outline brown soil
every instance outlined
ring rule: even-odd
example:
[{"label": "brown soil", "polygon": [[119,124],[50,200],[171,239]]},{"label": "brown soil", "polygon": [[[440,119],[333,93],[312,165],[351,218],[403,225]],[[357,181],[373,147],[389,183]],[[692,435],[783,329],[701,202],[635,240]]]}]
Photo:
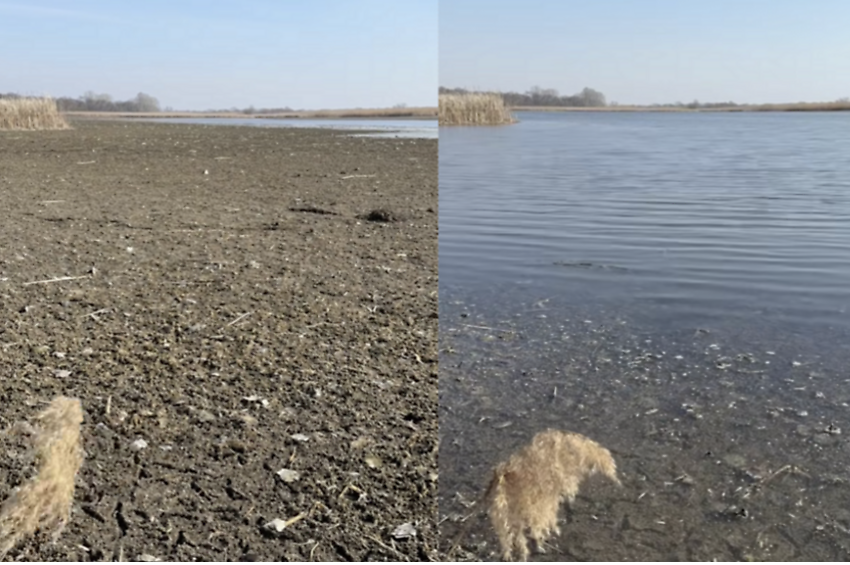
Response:
[{"label": "brown soil", "polygon": [[[0,242],[0,431],[35,416],[44,402],[60,394],[80,398],[85,412],[83,439],[85,454],[69,525],[56,543],[41,535],[10,552],[7,559],[48,561],[161,559],[166,560],[429,560],[437,556],[437,140],[357,139],[338,132],[295,129],[79,121],[72,130],[56,132],[0,132]],[[20,438],[0,435],[0,499],[29,476],[31,462]],[[264,527],[275,519],[291,522],[280,533]],[[415,526],[415,536],[395,530],[407,522]]]}]

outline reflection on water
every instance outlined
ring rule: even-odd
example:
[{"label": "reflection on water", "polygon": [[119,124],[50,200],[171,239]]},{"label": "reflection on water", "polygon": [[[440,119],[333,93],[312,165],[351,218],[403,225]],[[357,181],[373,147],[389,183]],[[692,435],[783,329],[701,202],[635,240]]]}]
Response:
[{"label": "reflection on water", "polygon": [[369,132],[354,135],[366,137],[432,138],[438,138],[437,120],[373,119],[301,119],[237,118],[133,118],[133,120],[142,120],[152,122],[204,125],[225,125],[240,126],[322,128],[361,131]]},{"label": "reflection on water", "polygon": [[[495,129],[454,129],[441,132],[440,273],[441,518],[448,538],[472,512],[468,504],[482,492],[490,468],[547,426],[581,432],[613,450],[625,485],[619,490],[601,481],[588,482],[548,554],[535,559],[622,560],[845,560],[850,554],[850,334],[848,319],[850,162],[839,156],[850,135],[850,116],[793,115],[611,114],[523,115],[518,126]],[[458,557],[495,558],[495,539],[482,515],[476,515]]]}]

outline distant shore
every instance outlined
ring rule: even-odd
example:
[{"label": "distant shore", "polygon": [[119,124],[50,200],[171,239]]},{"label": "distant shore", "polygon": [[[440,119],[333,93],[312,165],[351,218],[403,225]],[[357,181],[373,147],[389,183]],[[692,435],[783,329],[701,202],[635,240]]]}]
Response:
[{"label": "distant shore", "polygon": [[828,103],[799,103],[777,104],[743,105],[693,108],[677,106],[627,106],[623,105],[599,107],[536,106],[510,106],[511,111],[571,112],[789,112],[812,111],[850,111],[850,102],[830,102]]},{"label": "distant shore", "polygon": [[69,117],[84,118],[233,118],[299,119],[412,119],[416,120],[437,119],[438,111],[436,107],[416,107],[414,108],[364,109],[307,111],[296,112],[262,113],[247,114],[240,112],[231,112],[199,111],[123,112],[70,111],[63,113]]}]

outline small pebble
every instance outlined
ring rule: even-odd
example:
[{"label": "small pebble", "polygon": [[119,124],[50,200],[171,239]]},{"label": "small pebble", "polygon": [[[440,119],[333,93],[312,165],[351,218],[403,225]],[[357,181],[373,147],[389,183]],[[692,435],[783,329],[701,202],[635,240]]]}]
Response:
[{"label": "small pebble", "polygon": [[148,446],[148,442],[145,440],[140,438],[131,443],[131,448],[137,451],[145,450]]},{"label": "small pebble", "polygon": [[813,439],[816,444],[823,446],[827,446],[832,445],[838,442],[838,438],[828,433],[820,433],[815,435]]},{"label": "small pebble", "polygon": [[412,523],[405,523],[395,528],[391,535],[396,539],[405,539],[416,536],[416,530]]},{"label": "small pebble", "polygon": [[266,529],[275,531],[279,533],[283,531],[286,527],[286,521],[276,518],[270,522],[266,523],[264,526]]},{"label": "small pebble", "polygon": [[382,461],[379,457],[372,455],[367,455],[364,460],[366,464],[369,468],[376,469],[382,467]]},{"label": "small pebble", "polygon": [[727,454],[723,459],[724,463],[734,468],[742,468],[746,466],[746,460],[743,456],[736,454]]},{"label": "small pebble", "polygon": [[286,483],[291,483],[300,479],[300,472],[298,471],[284,468],[275,473]]}]

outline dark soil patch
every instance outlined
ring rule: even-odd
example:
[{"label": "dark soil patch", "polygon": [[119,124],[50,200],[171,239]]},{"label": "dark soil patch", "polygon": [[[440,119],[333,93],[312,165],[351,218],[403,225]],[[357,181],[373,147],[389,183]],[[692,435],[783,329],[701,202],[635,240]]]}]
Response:
[{"label": "dark soil patch", "polygon": [[315,214],[324,215],[338,215],[337,213],[330,210],[325,209],[312,206],[302,206],[300,207],[294,207],[290,208],[290,211],[297,212],[311,213]]},{"label": "dark soil patch", "polygon": [[384,209],[375,209],[366,214],[361,215],[360,218],[369,222],[388,223],[403,221],[402,216],[394,212]]},{"label": "dark soil patch", "polygon": [[[141,554],[171,561],[429,560],[437,556],[437,216],[437,141],[356,138],[325,130],[78,121],[73,130],[56,132],[0,132],[0,239],[0,430],[33,417],[42,403],[60,394],[81,398],[86,415],[83,430],[86,453],[70,524],[55,545],[34,539],[7,556],[20,561],[136,560]],[[22,480],[25,455],[0,436],[0,499]],[[364,208],[397,208],[411,220],[391,225],[359,222],[355,215]],[[268,522],[301,517],[279,533],[263,528]],[[416,536],[396,537],[392,533],[405,522],[415,525]],[[370,176],[343,179],[336,171],[357,169]],[[310,208],[335,211],[337,215],[293,212]],[[148,442],[144,450],[130,448],[137,438]],[[77,278],[26,285],[61,277]]]}]

